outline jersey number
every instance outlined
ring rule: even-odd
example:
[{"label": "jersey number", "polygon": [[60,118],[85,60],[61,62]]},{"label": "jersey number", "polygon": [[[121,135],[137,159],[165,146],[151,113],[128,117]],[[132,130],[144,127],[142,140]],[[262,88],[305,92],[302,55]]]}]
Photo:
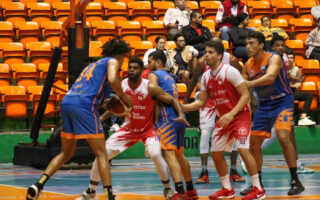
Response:
[{"label": "jersey number", "polygon": [[96,64],[94,64],[94,65],[86,67],[82,72],[80,76],[77,78],[76,82],[78,82],[82,80],[84,76],[85,79],[86,77],[86,81],[89,81],[93,75],[92,76],[95,66],[96,68]]}]

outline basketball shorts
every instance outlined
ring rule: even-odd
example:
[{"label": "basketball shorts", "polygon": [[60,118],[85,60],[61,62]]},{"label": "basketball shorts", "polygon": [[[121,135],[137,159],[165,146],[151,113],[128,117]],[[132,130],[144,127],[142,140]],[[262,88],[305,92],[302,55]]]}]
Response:
[{"label": "basketball shorts", "polygon": [[294,100],[292,95],[287,95],[287,96],[274,100],[266,102],[261,102],[258,107],[256,112],[254,115],[253,120],[252,135],[258,136],[262,136],[267,138],[271,138],[271,130],[274,125],[276,130],[286,130],[290,132],[292,126],[294,122],[293,120]]},{"label": "basketball shorts", "polygon": [[101,124],[99,120],[99,115],[97,109],[93,112],[87,109],[81,107],[77,105],[63,104],[61,106],[61,111],[62,126],[61,137],[67,139],[95,139],[100,138],[104,139],[105,138],[103,129]]},{"label": "basketball shorts", "polygon": [[143,132],[132,132],[126,129],[122,128],[121,128],[110,136],[107,140],[106,143],[106,149],[110,150],[115,151],[118,153],[121,153],[138,142],[141,141],[143,142],[145,146],[151,145],[155,144],[160,143],[155,126]]},{"label": "basketball shorts", "polygon": [[214,108],[204,107],[205,108],[201,108],[199,112],[199,115],[200,129],[205,129],[214,128],[215,126],[215,120],[216,116]]},{"label": "basketball shorts", "polygon": [[216,152],[223,151],[230,152],[234,149],[233,148],[234,141],[238,150],[240,148],[244,148],[248,149],[249,148],[250,140],[250,133],[251,121],[250,112],[248,111],[244,111],[230,122],[230,124],[225,128],[221,128],[216,125],[213,132],[211,142],[211,147],[210,151],[212,152]]},{"label": "basketball shorts", "polygon": [[164,122],[158,123],[157,131],[160,138],[161,146],[162,150],[175,150],[177,154],[181,154],[183,152],[184,142],[184,135],[186,127],[186,125],[180,122],[168,121],[169,122]]}]

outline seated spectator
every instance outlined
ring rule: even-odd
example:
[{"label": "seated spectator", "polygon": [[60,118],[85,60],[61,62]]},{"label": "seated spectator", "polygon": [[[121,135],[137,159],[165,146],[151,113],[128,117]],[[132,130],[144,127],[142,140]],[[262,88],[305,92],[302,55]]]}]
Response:
[{"label": "seated spectator", "polygon": [[221,39],[224,40],[229,41],[229,33],[230,29],[233,25],[233,21],[235,17],[239,15],[241,13],[247,13],[248,15],[247,7],[242,1],[238,0],[225,0],[221,5],[218,10],[216,17],[216,22],[220,28],[221,35]]},{"label": "seated spectator", "polygon": [[197,61],[198,51],[192,46],[186,45],[184,36],[180,33],[179,33],[175,36],[174,40],[176,44],[176,48],[174,50],[170,51],[169,50],[170,55],[174,60],[174,72],[173,74],[177,75],[181,80],[184,83],[188,85],[190,80],[190,75],[196,65]]},{"label": "seated spectator", "polygon": [[249,23],[249,17],[247,13],[240,13],[236,18],[234,21],[235,25],[235,26],[230,29],[230,34],[231,40],[233,43],[233,55],[237,57],[242,59],[244,64],[248,59],[249,57],[247,50],[246,49],[246,38],[248,34],[251,29],[247,28],[247,27]]},{"label": "seated spectator", "polygon": [[301,114],[300,119],[298,122],[298,125],[302,125],[306,126],[310,125],[314,125],[317,123],[311,120],[310,120],[307,114],[308,113],[313,99],[313,95],[309,93],[305,92],[301,92],[297,91],[301,86],[305,78],[304,76],[300,74],[298,66],[294,66],[294,64],[295,56],[293,52],[289,52],[288,55],[290,70],[289,69],[290,81],[290,85],[292,89],[294,98],[294,100],[303,101],[304,101],[303,109]]},{"label": "seated spectator", "polygon": [[173,40],[175,36],[177,33],[181,33],[182,27],[185,26],[189,25],[190,21],[189,20],[190,13],[190,9],[188,5],[186,4],[185,0],[174,0],[175,6],[175,8],[169,8],[165,13],[163,21],[168,30],[168,39],[169,41]]},{"label": "seated spectator", "polygon": [[164,38],[160,36],[155,39],[156,46],[154,47],[156,48],[150,49],[146,52],[144,56],[143,61],[145,68],[148,64],[148,58],[151,53],[155,51],[160,50],[164,52],[167,56],[167,59],[166,68],[171,69],[173,68],[173,60],[169,55],[168,51],[166,50],[165,43],[165,38]]},{"label": "seated spectator", "polygon": [[202,16],[199,12],[193,11],[190,16],[190,18],[191,24],[183,27],[182,32],[186,41],[186,45],[191,45],[199,51],[199,57],[203,56],[205,52],[205,42],[210,40],[212,37],[212,35],[210,31],[207,27],[203,26],[202,25]]},{"label": "seated spectator", "polygon": [[261,22],[262,26],[260,27],[258,27],[254,30],[261,32],[265,37],[265,45],[264,49],[265,51],[269,51],[271,50],[271,46],[270,43],[272,39],[273,35],[273,33],[277,33],[285,39],[285,40],[288,39],[288,35],[287,34],[282,28],[276,27],[271,27],[271,20],[269,16],[265,16],[261,18]]},{"label": "seated spectator", "polygon": [[306,52],[306,57],[310,59],[316,59],[320,61],[320,16],[317,20],[317,27],[310,32],[307,38],[306,43],[307,48],[308,48]]}]

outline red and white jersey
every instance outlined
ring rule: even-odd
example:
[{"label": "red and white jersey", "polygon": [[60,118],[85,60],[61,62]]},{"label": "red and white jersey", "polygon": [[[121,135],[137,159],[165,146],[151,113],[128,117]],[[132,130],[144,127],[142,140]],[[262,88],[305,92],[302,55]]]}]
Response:
[{"label": "red and white jersey", "polygon": [[[209,95],[209,99],[212,99],[215,107],[216,115],[221,116],[231,111],[236,105],[239,101],[240,97],[236,89],[236,87],[244,81],[239,71],[230,65],[226,64],[221,64],[217,69],[213,70],[207,70],[203,75],[201,82],[201,90],[207,90]],[[247,104],[243,109],[249,111]]]},{"label": "red and white jersey", "polygon": [[155,100],[153,100],[149,93],[149,91],[148,87],[150,83],[150,81],[142,78],[140,83],[138,87],[136,89],[132,89],[129,83],[129,79],[127,78],[122,81],[122,88],[125,94],[130,95],[133,100],[132,109],[130,113],[130,114],[125,117],[125,121],[121,128],[123,128],[132,132],[143,132],[154,126],[154,114]]}]

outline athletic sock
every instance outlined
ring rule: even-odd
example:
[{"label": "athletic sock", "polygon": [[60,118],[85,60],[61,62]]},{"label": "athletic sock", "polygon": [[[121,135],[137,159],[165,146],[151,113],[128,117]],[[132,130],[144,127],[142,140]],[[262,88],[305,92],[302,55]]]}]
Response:
[{"label": "athletic sock", "polygon": [[162,183],[164,188],[170,188],[170,180],[163,181],[161,180]]},{"label": "athletic sock", "polygon": [[179,182],[175,183],[175,189],[178,193],[183,194],[185,193],[183,183],[182,182]]},{"label": "athletic sock", "polygon": [[258,171],[259,179],[261,187],[264,187],[262,183],[262,171]]},{"label": "athletic sock", "polygon": [[193,184],[192,180],[187,182],[186,183],[187,190],[194,190]]},{"label": "athletic sock", "polygon": [[250,177],[252,184],[252,185],[256,187],[260,190],[261,190],[260,179],[259,181],[259,176],[260,175],[256,174],[252,176],[250,176]]},{"label": "athletic sock", "polygon": [[104,186],[103,189],[104,187],[104,191],[106,198],[107,199],[112,199],[113,198],[112,187],[113,186]]},{"label": "athletic sock", "polygon": [[293,168],[289,168],[292,181],[293,180],[294,180],[298,181],[297,168],[298,167],[291,167]]},{"label": "athletic sock", "polygon": [[232,188],[231,183],[230,185],[229,175],[225,175],[227,176],[220,177],[221,182],[224,188],[230,191]]},{"label": "athletic sock", "polygon": [[35,185],[41,190],[45,184],[49,179],[50,178],[47,174],[43,174],[39,180]]},{"label": "athletic sock", "polygon": [[94,191],[96,191],[98,186],[99,182],[97,182],[90,180],[89,188],[93,190]]}]

